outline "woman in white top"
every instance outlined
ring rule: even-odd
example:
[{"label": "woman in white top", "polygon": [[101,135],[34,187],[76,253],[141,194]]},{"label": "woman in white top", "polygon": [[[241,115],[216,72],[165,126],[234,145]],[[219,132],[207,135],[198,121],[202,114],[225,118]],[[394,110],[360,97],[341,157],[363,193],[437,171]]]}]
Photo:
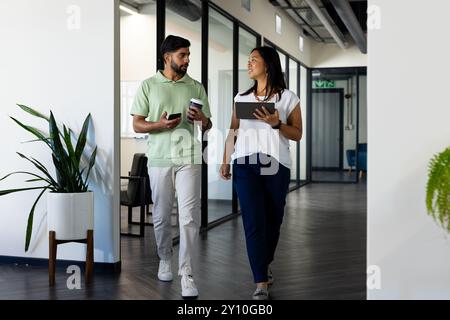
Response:
[{"label": "woman in white top", "polygon": [[248,65],[248,73],[250,78],[254,80],[254,85],[247,91],[236,96],[234,102],[258,102],[262,104],[269,102],[275,102],[275,111],[272,115],[265,107],[255,109],[254,120],[237,119],[235,106],[233,113],[230,132],[227,138],[220,174],[226,180],[231,179],[230,168],[233,159],[233,181],[240,203],[246,238],[247,250],[252,271],[257,288],[253,294],[253,299],[261,300],[269,298],[268,286],[273,280],[272,273],[269,265],[273,260],[279,236],[290,179],[290,172],[291,160],[288,140],[299,141],[302,136],[301,113],[299,99],[292,91],[287,90],[278,54],[275,49],[266,46],[255,48],[250,55]]}]

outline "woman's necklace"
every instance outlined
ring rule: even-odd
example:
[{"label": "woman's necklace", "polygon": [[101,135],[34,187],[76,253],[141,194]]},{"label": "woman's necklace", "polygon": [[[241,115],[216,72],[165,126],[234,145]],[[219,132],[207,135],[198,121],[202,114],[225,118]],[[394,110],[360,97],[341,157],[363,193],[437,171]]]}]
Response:
[{"label": "woman's necklace", "polygon": [[270,100],[273,95],[272,93],[272,96],[265,100],[261,100],[255,91],[254,93],[253,91],[254,98],[255,96],[256,101],[261,102],[268,102],[266,101]]}]

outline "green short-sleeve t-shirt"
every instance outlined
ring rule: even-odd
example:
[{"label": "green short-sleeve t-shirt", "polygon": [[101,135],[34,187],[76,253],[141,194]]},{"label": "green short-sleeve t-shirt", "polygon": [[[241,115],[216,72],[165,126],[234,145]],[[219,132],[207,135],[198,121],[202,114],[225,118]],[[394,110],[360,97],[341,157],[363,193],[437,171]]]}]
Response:
[{"label": "green short-sleeve t-shirt", "polygon": [[156,75],[142,82],[142,83],[136,95],[131,111],[131,115],[136,115],[145,116],[148,121],[155,122],[159,121],[161,116],[166,111],[168,115],[181,112],[182,116],[181,123],[174,129],[160,132],[150,133],[148,139],[148,147],[147,156],[149,160],[149,166],[156,167],[167,167],[188,164],[202,164],[202,144],[198,133],[200,129],[192,124],[188,122],[186,113],[189,106],[190,99],[195,98],[201,100],[203,104],[202,110],[206,117],[211,117],[209,104],[205,89],[202,84],[186,75],[178,81],[174,81],[167,78],[159,70]]}]

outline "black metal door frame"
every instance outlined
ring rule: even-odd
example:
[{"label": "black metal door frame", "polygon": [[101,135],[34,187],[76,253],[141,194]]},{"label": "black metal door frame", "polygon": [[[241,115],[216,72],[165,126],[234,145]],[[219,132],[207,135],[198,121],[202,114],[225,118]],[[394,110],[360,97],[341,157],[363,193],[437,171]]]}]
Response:
[{"label": "black metal door frame", "polygon": [[[344,113],[343,109],[344,105],[344,89],[342,88],[331,88],[329,89],[313,89],[311,90],[311,94],[330,93],[338,93],[339,95],[339,168],[338,168],[341,172],[343,169],[343,164],[344,132],[343,127]],[[311,123],[313,119],[313,113],[308,116],[311,118]],[[312,110],[314,109],[314,105],[312,105]],[[318,182],[316,181],[312,180],[314,181],[312,182]],[[311,139],[313,138],[312,136]]]}]

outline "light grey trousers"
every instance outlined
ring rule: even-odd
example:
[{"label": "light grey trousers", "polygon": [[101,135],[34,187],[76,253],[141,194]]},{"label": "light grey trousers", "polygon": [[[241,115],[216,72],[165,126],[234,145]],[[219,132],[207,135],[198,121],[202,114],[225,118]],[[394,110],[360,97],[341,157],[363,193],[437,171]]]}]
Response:
[{"label": "light grey trousers", "polygon": [[195,164],[170,167],[149,167],[149,176],[152,193],[153,207],[153,221],[159,259],[170,260],[172,255],[173,248],[172,247],[171,216],[174,204],[176,190],[178,202],[180,242],[179,249],[179,264],[178,275],[192,274],[195,268],[193,265],[197,258],[197,254],[201,214],[201,165]]}]

